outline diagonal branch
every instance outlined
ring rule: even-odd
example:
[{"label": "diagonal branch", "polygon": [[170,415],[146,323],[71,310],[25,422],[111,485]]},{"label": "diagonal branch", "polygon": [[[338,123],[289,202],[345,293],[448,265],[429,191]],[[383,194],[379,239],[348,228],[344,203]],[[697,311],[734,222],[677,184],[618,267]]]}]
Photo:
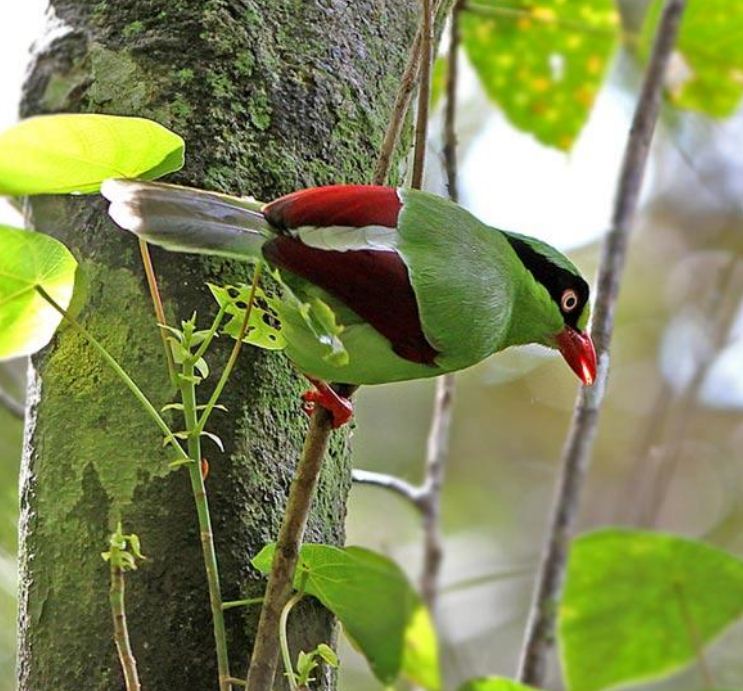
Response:
[{"label": "diagonal branch", "polygon": [[636,108],[622,164],[610,230],[604,243],[597,281],[598,285],[592,332],[599,363],[596,384],[580,391],[562,456],[556,499],[551,518],[519,666],[518,680],[538,687],[544,683],[547,656],[552,644],[556,604],[560,595],[564,576],[569,541],[577,516],[581,492],[588,467],[600,409],[608,375],[609,347],[613,329],[616,304],[626,257],[628,242],[637,208],[652,137],[658,117],[661,102],[664,76],[676,39],[686,0],[667,0],[658,27],[652,52]]}]

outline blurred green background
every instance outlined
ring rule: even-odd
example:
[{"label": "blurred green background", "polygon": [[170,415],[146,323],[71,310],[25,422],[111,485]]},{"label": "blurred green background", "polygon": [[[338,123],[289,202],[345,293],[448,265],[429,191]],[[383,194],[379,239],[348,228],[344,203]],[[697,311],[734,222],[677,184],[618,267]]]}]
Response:
[{"label": "blurred green background", "polygon": [[[743,555],[743,317],[740,300],[743,293],[743,115],[738,108],[743,79],[732,44],[706,46],[728,67],[729,83],[702,89],[693,81],[694,63],[678,54],[672,65],[669,88],[692,111],[666,106],[655,143],[619,304],[609,386],[581,512],[581,529],[608,524],[641,525],[699,538]],[[564,439],[577,389],[575,378],[559,357],[534,347],[508,351],[458,376],[452,444],[443,497],[443,522],[446,539],[439,621],[448,688],[466,677],[514,673]],[[462,203],[494,225],[539,236],[568,251],[587,276],[594,276],[602,236],[609,222],[614,186],[642,68],[636,41],[626,40],[618,52],[603,55],[609,69],[589,118],[568,154],[542,143],[557,134],[551,130],[525,134],[517,97],[493,106],[499,86],[480,81],[464,58],[459,118]],[[420,481],[432,402],[432,381],[368,388],[359,394],[354,442],[356,467],[394,474],[413,482]],[[13,688],[15,561],[18,469],[22,443],[22,423],[0,406],[0,691]],[[347,541],[380,550],[396,559],[415,580],[419,575],[421,539],[418,515],[397,496],[373,487],[357,486],[351,491]],[[707,650],[707,659],[719,688],[743,689],[743,624],[730,629]],[[342,688],[357,691],[380,689],[347,645],[342,651]],[[428,189],[443,192],[441,157],[441,105],[437,105],[429,145]],[[703,686],[698,670],[692,666],[664,682],[640,686],[644,689],[697,691]],[[22,400],[26,363],[0,365],[0,389]],[[39,33],[43,2],[33,0],[21,35],[8,43],[19,68],[17,42]],[[625,37],[639,36],[643,2],[621,3]],[[738,0],[711,3],[735,26],[743,20]],[[579,31],[589,67],[593,49],[605,51],[604,38]],[[2,85],[7,113],[15,109],[17,83]],[[549,688],[560,689],[556,659]],[[0,27],[14,25],[3,6]],[[492,54],[501,69],[509,61]],[[710,108],[698,107],[708,92]]]}]

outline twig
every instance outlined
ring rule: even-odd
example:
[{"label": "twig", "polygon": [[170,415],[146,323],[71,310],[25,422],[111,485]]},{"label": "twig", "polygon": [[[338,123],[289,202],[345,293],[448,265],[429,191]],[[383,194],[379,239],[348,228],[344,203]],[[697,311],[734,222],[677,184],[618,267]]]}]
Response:
[{"label": "twig", "polygon": [[318,406],[312,416],[302,452],[291,487],[287,505],[284,514],[262,607],[247,678],[248,691],[270,691],[273,687],[279,653],[278,639],[281,613],[291,596],[293,585],[293,578],[312,500],[328,445],[332,421],[332,416],[325,408]]},{"label": "twig", "polygon": [[412,189],[421,189],[423,180],[428,126],[428,117],[431,81],[431,71],[433,55],[433,0],[422,0],[420,80],[416,118],[415,139],[411,185]]},{"label": "twig", "polygon": [[[421,55],[423,28],[421,24],[412,44],[406,65],[402,75],[391,114],[390,119],[383,141],[372,179],[372,184],[383,185],[387,179],[392,158],[398,143],[399,139],[418,79],[421,65]],[[436,0],[434,4],[434,11],[437,25],[448,14],[448,10],[452,0]]]},{"label": "twig", "polygon": [[116,646],[121,667],[123,672],[127,691],[139,691],[141,687],[138,675],[136,661],[132,649],[129,636],[125,608],[125,588],[124,569],[119,565],[114,563],[115,559],[111,559],[110,571],[111,577],[109,593],[109,598],[112,614],[114,630],[114,641]]},{"label": "twig", "polygon": [[[434,406],[428,440],[425,467],[423,525],[424,543],[423,564],[420,582],[422,596],[430,610],[434,612],[438,594],[438,588],[443,552],[443,540],[440,524],[441,493],[446,462],[449,452],[450,431],[452,422],[455,383],[453,374],[447,374],[437,378]],[[458,86],[458,57],[460,42],[460,19],[461,2],[457,2],[452,11],[450,43],[447,58],[446,97],[444,119],[444,153],[447,185],[449,196],[454,202],[458,202],[456,113]],[[423,85],[427,82],[421,81],[421,92]]]},{"label": "twig", "polygon": [[562,456],[556,498],[541,563],[520,660],[518,676],[519,681],[536,686],[544,685],[546,659],[552,643],[556,604],[560,595],[566,564],[568,543],[577,515],[581,490],[590,460],[590,455],[608,372],[610,342],[613,328],[615,308],[625,261],[628,241],[637,207],[651,142],[660,107],[664,76],[676,38],[686,0],[668,0],[662,12],[649,63],[635,111],[622,165],[610,230],[604,243],[597,281],[598,285],[592,334],[598,357],[598,368],[596,384],[580,391]]},{"label": "twig", "polygon": [[178,387],[178,381],[176,375],[176,368],[172,352],[168,342],[167,322],[155,272],[148,246],[144,239],[139,238],[138,242],[142,261],[152,302],[154,309],[164,350],[169,376],[171,383],[174,387]]},{"label": "twig", "polygon": [[14,417],[20,420],[23,420],[25,415],[25,408],[23,404],[0,387],[0,406],[9,412]]},{"label": "twig", "polygon": [[437,378],[433,414],[428,438],[424,488],[425,502],[423,513],[423,528],[424,540],[423,567],[420,581],[422,598],[432,612],[435,608],[438,592],[438,584],[443,553],[443,539],[441,534],[440,519],[441,490],[444,476],[445,462],[448,456],[454,386],[454,378],[451,373]]},{"label": "twig", "polygon": [[364,484],[378,487],[389,490],[398,494],[410,502],[418,509],[422,511],[426,503],[426,493],[423,487],[414,485],[396,476],[392,475],[359,469],[352,470],[352,481],[358,484]]}]

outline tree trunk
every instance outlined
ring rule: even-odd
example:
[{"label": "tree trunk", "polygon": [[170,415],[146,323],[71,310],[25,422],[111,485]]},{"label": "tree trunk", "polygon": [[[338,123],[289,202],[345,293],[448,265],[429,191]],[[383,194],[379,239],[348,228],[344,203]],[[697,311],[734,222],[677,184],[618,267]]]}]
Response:
[{"label": "tree trunk", "polygon": [[[415,0],[209,0],[51,0],[55,15],[47,41],[37,48],[22,107],[23,115],[70,110],[149,116],[182,134],[187,142],[187,165],[175,180],[267,200],[297,188],[335,182],[368,182],[416,23]],[[108,569],[100,555],[118,518],[126,532],[138,532],[147,561],[126,579],[129,626],[144,689],[216,689],[216,661],[196,516],[186,469],[171,470],[157,430],[88,344],[73,329],[62,327],[51,345],[34,359],[22,476],[20,639],[18,678],[21,691],[124,688],[113,642],[107,595]],[[211,470],[207,482],[225,600],[261,596],[264,584],[248,562],[266,542],[274,541],[306,425],[297,399],[305,384],[282,356],[245,348],[224,400],[230,412],[214,414],[211,429],[225,441],[226,453],[206,447]],[[30,210],[36,227],[63,240],[83,267],[76,299],[80,317],[159,406],[173,399],[135,239],[111,226],[100,198],[34,198]],[[175,323],[197,311],[201,325],[207,325],[215,307],[204,284],[246,281],[247,266],[228,261],[152,251],[170,322]],[[309,524],[307,540],[338,544],[343,540],[346,496],[350,485],[347,433],[336,431]],[[258,608],[226,611],[232,675],[244,677]],[[306,650],[334,635],[332,618],[317,605],[304,604],[295,618],[295,641]],[[223,342],[210,363],[218,372],[230,345]],[[198,392],[203,400],[218,377],[214,373]]]}]

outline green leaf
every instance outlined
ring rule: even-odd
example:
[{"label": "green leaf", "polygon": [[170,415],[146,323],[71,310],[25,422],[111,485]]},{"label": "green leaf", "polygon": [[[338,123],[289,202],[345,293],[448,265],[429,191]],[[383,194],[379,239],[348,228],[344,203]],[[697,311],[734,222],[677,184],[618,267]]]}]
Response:
[{"label": "green leaf", "polygon": [[61,315],[34,289],[37,285],[42,287],[63,309],[67,309],[72,298],[77,262],[63,244],[47,235],[0,225],[0,360],[17,357],[34,353],[48,343],[61,320]]},{"label": "green leaf", "polygon": [[[669,73],[667,94],[674,105],[718,117],[726,117],[735,113],[743,92],[743,4],[726,0],[690,0],[685,10]],[[640,51],[646,59],[649,54],[664,2],[660,0],[654,0],[647,13],[642,33]]]},{"label": "green leaf", "polygon": [[620,21],[613,0],[512,0],[505,8],[500,0],[474,0],[467,4],[461,18],[462,39],[467,54],[488,96],[497,103],[514,126],[532,134],[542,143],[565,150],[570,148],[586,121],[597,92],[603,81],[608,62],[618,42]]},{"label": "green leaf", "polygon": [[31,117],[0,134],[0,194],[16,196],[42,194],[86,193],[97,192],[102,182],[109,177],[153,179],[182,168],[185,143],[182,138],[155,122],[141,118],[91,114],[63,114]]},{"label": "green leaf", "polygon": [[339,664],[339,660],[337,655],[333,649],[325,643],[322,643],[317,646],[316,651],[317,655],[327,664],[334,668],[337,668]]},{"label": "green leaf", "polygon": [[[261,288],[256,288],[253,305],[250,314],[247,331],[244,342],[268,350],[276,350],[283,349],[287,344],[282,332],[282,326],[279,316],[279,301],[266,293]],[[230,319],[223,328],[223,332],[237,340],[243,324],[251,290],[251,286],[243,284],[236,286],[226,286],[222,287],[212,284],[208,284],[209,289],[220,307],[224,307]]]},{"label": "green leaf", "polygon": [[[384,684],[391,684],[401,674],[426,689],[438,690],[440,685],[436,635],[428,611],[400,568],[390,559],[358,547],[338,548],[326,545],[306,544],[302,546],[294,582],[295,588],[315,597],[339,618],[348,637],[366,657],[375,676]],[[264,575],[270,571],[275,545],[268,545],[251,562]]]},{"label": "green leaf", "polygon": [[534,687],[528,686],[515,681],[500,677],[488,677],[469,680],[459,687],[459,691],[537,691]]},{"label": "green leaf", "polygon": [[629,530],[612,529],[594,532],[578,538],[572,546],[564,595],[559,611],[558,632],[567,686],[572,691],[593,691],[630,682],[661,677],[685,665],[696,656],[695,645],[706,643],[743,614],[743,561],[723,551],[702,543],[670,535]]}]

